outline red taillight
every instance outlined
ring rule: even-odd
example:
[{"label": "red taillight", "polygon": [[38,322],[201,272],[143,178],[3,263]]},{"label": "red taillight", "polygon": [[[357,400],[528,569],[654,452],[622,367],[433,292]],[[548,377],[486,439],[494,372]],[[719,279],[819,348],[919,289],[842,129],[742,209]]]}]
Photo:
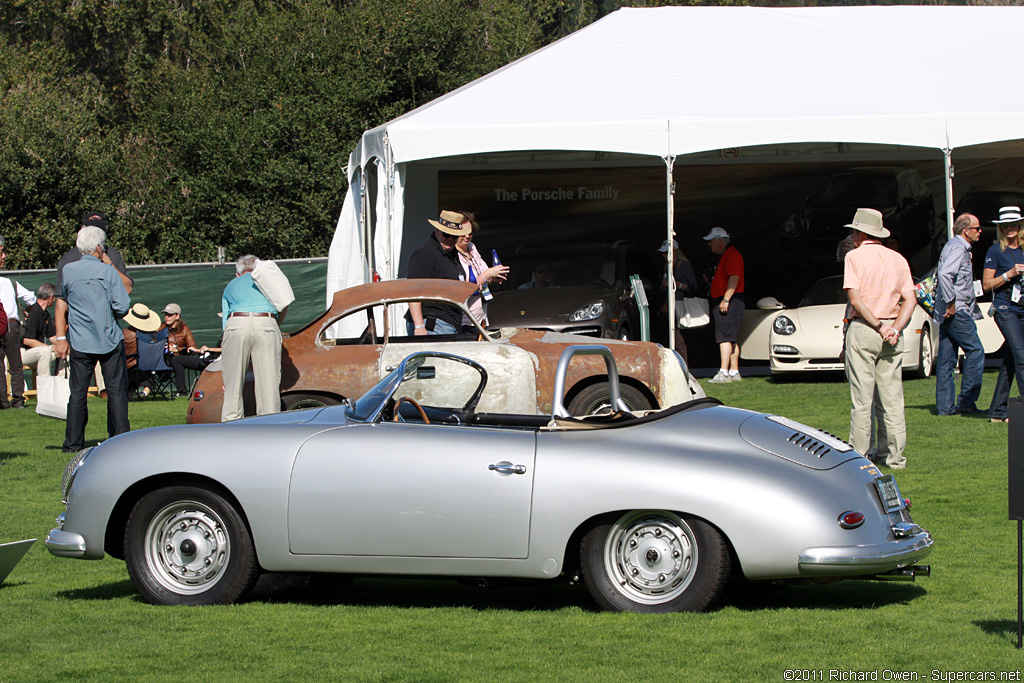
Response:
[{"label": "red taillight", "polygon": [[859,527],[865,522],[865,515],[862,513],[854,511],[848,511],[841,514],[838,519],[838,522],[841,527],[845,529],[854,529]]}]

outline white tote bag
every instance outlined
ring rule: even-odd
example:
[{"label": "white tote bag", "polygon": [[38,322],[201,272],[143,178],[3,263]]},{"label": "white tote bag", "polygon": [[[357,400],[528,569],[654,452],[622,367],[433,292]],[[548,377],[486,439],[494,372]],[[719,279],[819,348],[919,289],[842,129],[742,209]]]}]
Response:
[{"label": "white tote bag", "polygon": [[676,308],[677,326],[680,328],[698,328],[710,324],[709,303],[707,299],[695,297],[689,297],[676,300]]},{"label": "white tote bag", "polygon": [[290,283],[277,264],[271,260],[257,260],[257,264],[251,275],[256,286],[279,312],[283,311],[295,298]]},{"label": "white tote bag", "polygon": [[67,420],[67,413],[70,394],[70,386],[67,365],[62,363],[63,367],[54,376],[37,378],[37,400],[36,411],[39,415],[63,420]]}]

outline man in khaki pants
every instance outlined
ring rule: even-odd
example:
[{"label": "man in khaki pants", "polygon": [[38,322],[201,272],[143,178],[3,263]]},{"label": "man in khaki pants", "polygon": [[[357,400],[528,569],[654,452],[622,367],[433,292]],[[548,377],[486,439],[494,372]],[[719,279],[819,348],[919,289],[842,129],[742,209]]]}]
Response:
[{"label": "man in khaki pants", "polygon": [[254,255],[245,255],[238,259],[236,266],[236,277],[226,287],[222,296],[223,333],[222,352],[222,375],[225,391],[222,412],[222,423],[243,417],[243,387],[247,367],[251,358],[254,374],[257,414],[262,415],[280,412],[281,349],[282,337],[279,326],[285,311],[279,312],[253,281],[252,273],[258,263]]},{"label": "man in khaki pants", "polygon": [[876,390],[889,440],[889,453],[885,464],[894,469],[905,468],[906,432],[902,383],[902,332],[909,323],[916,303],[913,283],[906,259],[896,251],[887,248],[880,242],[891,234],[883,225],[881,213],[873,209],[862,208],[857,210],[852,223],[848,224],[856,247],[847,254],[844,261],[844,283],[854,315],[846,336],[845,359],[852,400],[850,435],[851,444],[861,453],[866,453],[870,446],[872,403]]}]

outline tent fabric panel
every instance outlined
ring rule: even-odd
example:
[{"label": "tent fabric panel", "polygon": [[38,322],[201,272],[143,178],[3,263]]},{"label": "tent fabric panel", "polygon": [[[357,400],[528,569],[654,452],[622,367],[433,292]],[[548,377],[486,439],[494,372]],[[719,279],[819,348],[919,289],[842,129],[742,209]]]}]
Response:
[{"label": "tent fabric panel", "polygon": [[830,142],[887,144],[932,148],[943,147],[946,139],[946,117],[938,114],[929,116],[891,116],[812,118],[727,118],[711,121],[700,118],[673,119],[670,123],[672,154],[679,155],[727,148],[771,144]]},{"label": "tent fabric panel", "polygon": [[[617,152],[661,156],[668,153],[668,122],[663,121],[625,121],[569,122],[556,125],[534,126],[527,124],[504,124],[484,123],[453,126],[427,126],[408,124],[389,129],[389,135],[396,160],[404,161],[499,151],[525,151],[540,150]],[[495,140],[503,140],[500,146],[495,146]]]}]

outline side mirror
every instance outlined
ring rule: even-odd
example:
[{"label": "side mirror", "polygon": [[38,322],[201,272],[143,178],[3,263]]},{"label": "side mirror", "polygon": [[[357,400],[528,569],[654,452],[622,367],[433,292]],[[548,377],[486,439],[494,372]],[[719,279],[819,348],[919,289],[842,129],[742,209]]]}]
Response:
[{"label": "side mirror", "polygon": [[761,310],[781,310],[786,307],[778,300],[775,297],[769,296],[759,299],[757,302],[757,308]]}]

